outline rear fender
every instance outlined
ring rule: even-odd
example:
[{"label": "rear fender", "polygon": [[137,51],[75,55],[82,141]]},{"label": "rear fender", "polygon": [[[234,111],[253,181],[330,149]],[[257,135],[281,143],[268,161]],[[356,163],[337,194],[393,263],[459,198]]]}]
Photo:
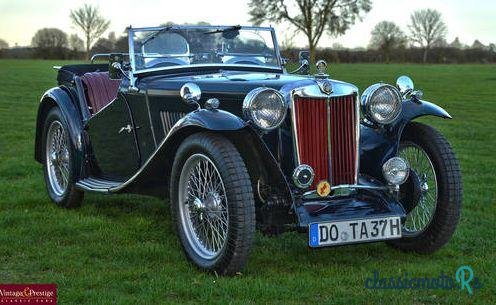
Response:
[{"label": "rear fender", "polygon": [[81,133],[83,129],[83,126],[81,114],[75,102],[66,88],[56,87],[45,92],[41,99],[38,109],[36,124],[35,147],[35,160],[41,163],[44,161],[43,148],[42,142],[43,138],[44,123],[46,116],[52,107],[58,107],[67,123],[68,128],[69,138],[74,148],[76,165],[80,166],[83,159],[84,153],[83,143]]}]

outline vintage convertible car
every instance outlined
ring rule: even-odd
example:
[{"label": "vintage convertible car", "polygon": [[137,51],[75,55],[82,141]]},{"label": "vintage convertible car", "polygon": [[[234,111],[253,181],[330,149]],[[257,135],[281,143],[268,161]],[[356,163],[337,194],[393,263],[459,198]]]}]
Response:
[{"label": "vintage convertible car", "polygon": [[247,260],[256,228],[266,234],[276,234],[291,229],[308,233],[308,246],[317,247],[386,240],[397,248],[424,253],[433,252],[449,241],[460,216],[462,189],[459,165],[447,140],[434,128],[411,120],[428,115],[449,119],[450,115],[440,107],[421,99],[422,93],[414,89],[412,80],[406,76],[399,77],[396,86],[380,83],[371,85],[361,95],[354,85],[328,78],[325,61],[317,61],[317,74],[309,75],[308,52],[300,52],[300,67],[291,73],[286,72],[285,60],[281,57],[273,28],[232,26],[167,26],[161,27],[128,29],[129,54],[107,54],[108,63],[58,66],[58,86],[49,90],[42,96],[37,118],[35,146],[35,159],[43,164],[48,195],[57,205],[68,208],[80,206],[84,192],[144,194],[169,199],[176,230],[186,256],[200,268],[230,275],[241,270]]}]

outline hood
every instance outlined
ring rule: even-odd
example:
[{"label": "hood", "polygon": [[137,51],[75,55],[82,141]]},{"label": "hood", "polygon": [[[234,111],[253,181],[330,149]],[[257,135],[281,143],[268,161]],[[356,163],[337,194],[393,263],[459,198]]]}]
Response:
[{"label": "hood", "polygon": [[[232,71],[221,71],[213,73],[206,73],[190,75],[172,75],[151,76],[140,80],[140,83],[148,90],[156,90],[179,91],[182,85],[188,82],[192,82],[198,85],[202,91],[202,94],[223,96],[228,95],[244,97],[250,91],[258,87],[269,87],[280,91],[284,95],[288,95],[291,90],[298,88],[310,86],[315,87],[313,91],[318,90],[317,80],[314,76],[308,75],[296,75],[280,73],[248,72]],[[358,92],[358,89],[353,85],[339,81],[330,79],[336,94],[339,95],[343,92]]]}]

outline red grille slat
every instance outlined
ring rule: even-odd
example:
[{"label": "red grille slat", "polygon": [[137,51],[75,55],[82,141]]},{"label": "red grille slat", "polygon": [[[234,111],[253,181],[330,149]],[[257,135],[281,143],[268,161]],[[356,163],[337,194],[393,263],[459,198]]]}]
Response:
[{"label": "red grille slat", "polygon": [[[356,134],[356,108],[354,95],[331,98],[329,102],[330,118],[327,110],[328,100],[320,98],[304,98],[295,96],[294,103],[297,143],[299,152],[300,164],[308,164],[315,170],[315,177],[312,189],[321,180],[328,180],[334,185],[355,184],[356,160],[356,147],[357,143]],[[329,152],[332,157],[329,161]],[[330,135],[328,129],[328,123],[330,128]]]}]

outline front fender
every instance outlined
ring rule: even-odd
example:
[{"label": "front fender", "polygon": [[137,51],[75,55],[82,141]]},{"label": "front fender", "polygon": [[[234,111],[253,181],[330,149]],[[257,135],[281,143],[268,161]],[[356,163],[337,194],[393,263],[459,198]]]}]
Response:
[{"label": "front fender", "polygon": [[53,107],[58,107],[67,123],[70,140],[75,150],[75,158],[77,162],[81,161],[84,155],[81,134],[83,127],[81,114],[75,102],[66,88],[56,87],[45,92],[42,97],[39,104],[36,122],[35,149],[35,158],[39,163],[43,162],[42,142],[45,118],[49,111]]},{"label": "front fender", "polygon": [[261,179],[272,186],[274,191],[280,193],[285,200],[281,209],[287,212],[292,202],[290,188],[277,161],[256,130],[240,118],[228,112],[220,110],[199,110],[189,114],[175,124],[167,136],[159,145],[157,149],[133,178],[116,191],[146,194],[161,197],[168,197],[170,175],[177,149],[188,136],[200,132],[209,132],[221,134],[230,140],[238,149],[246,164],[254,185]]},{"label": "front fender", "polygon": [[146,161],[137,174],[115,191],[122,192],[143,193],[162,197],[166,197],[168,193],[168,181],[175,155],[176,150],[185,138],[194,133],[205,131],[224,133],[233,132],[243,129],[247,126],[247,123],[237,116],[225,111],[215,109],[213,110],[199,109],[188,114],[177,122],[171,129],[164,139],[160,142],[156,150]]},{"label": "front fender", "polygon": [[433,115],[431,116],[436,116],[441,118],[452,119],[451,115],[445,110],[441,107],[433,103],[424,100],[420,100],[416,102],[408,100],[403,103],[402,116],[402,123],[405,125],[410,121],[422,116]]},{"label": "front fender", "polygon": [[230,131],[239,130],[247,126],[246,122],[237,116],[229,112],[222,110],[210,110],[202,109],[191,112],[175,124],[167,136],[167,139],[183,128],[192,126],[205,129],[205,130],[218,131]]},{"label": "front fender", "polygon": [[382,165],[389,159],[397,155],[402,133],[406,125],[413,120],[420,117],[429,115],[447,119],[452,118],[448,112],[436,104],[422,100],[419,101],[405,100],[402,105],[402,112],[400,118],[393,124],[383,127],[362,124],[360,130],[360,172],[366,174],[383,181],[382,170]]}]

